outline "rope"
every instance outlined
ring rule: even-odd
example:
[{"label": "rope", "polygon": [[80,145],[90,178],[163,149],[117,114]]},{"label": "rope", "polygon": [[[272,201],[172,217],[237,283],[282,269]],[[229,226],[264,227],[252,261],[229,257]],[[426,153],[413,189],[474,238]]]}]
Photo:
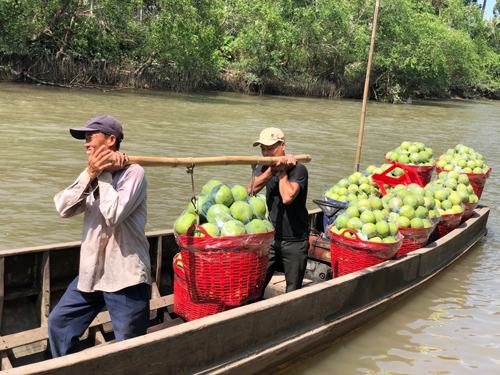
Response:
[{"label": "rope", "polygon": [[257,165],[256,164],[252,164],[251,166],[252,172],[251,183],[250,196],[254,196],[254,186],[256,169]]},{"label": "rope", "polygon": [[195,213],[196,215],[196,224],[199,225],[200,223],[200,213],[198,209],[198,205],[195,188],[194,177],[194,167],[195,167],[194,163],[191,165],[186,167],[186,173],[190,174],[191,180],[192,193],[191,202],[193,204]]}]

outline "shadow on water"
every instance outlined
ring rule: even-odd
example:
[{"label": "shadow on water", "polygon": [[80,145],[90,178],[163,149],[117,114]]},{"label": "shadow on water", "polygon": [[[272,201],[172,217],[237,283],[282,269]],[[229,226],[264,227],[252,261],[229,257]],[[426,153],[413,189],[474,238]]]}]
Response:
[{"label": "shadow on water", "polygon": [[410,105],[418,107],[436,107],[446,109],[461,109],[466,108],[473,104],[485,104],[489,102],[485,101],[478,101],[474,102],[455,99],[456,100],[437,100],[433,101],[429,100],[421,101],[413,101]]}]

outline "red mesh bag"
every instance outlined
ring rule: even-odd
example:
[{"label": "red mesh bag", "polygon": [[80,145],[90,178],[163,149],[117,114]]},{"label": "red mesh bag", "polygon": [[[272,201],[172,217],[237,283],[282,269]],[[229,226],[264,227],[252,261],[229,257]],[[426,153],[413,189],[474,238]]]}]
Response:
[{"label": "red mesh bag", "polygon": [[[487,178],[489,178],[492,170],[493,169],[489,168],[488,172],[483,174],[467,173],[461,173],[467,175],[469,179],[470,185],[472,185],[474,192],[478,197],[479,198],[481,198],[482,192],[484,188]],[[446,172],[450,172],[440,168],[436,168],[437,173]]]},{"label": "red mesh bag", "polygon": [[[395,186],[399,184],[407,185],[415,183],[422,187],[423,187],[430,182],[431,176],[434,166],[424,166],[403,164],[393,161],[387,160],[385,161],[391,164],[386,170],[379,174],[372,174],[372,180],[378,185],[382,195],[386,195],[387,193],[384,185]],[[393,170],[400,167],[404,173],[398,177],[394,177],[387,175]]]},{"label": "red mesh bag", "polygon": [[405,255],[410,252],[420,248],[426,245],[430,236],[434,230],[437,224],[437,221],[432,227],[426,228],[400,228],[399,231],[403,237],[403,241],[401,246],[396,255],[397,258],[401,257]]},{"label": "red mesh bag", "polygon": [[[200,226],[192,226],[185,235],[176,235],[176,240],[180,248],[190,296],[196,303],[219,303],[228,306],[238,306],[261,296],[267,271],[269,250],[274,238],[274,231],[266,233],[248,234],[238,236],[212,237]],[[195,230],[205,233],[205,237],[198,237],[193,235]]]},{"label": "red mesh bag", "polygon": [[174,278],[174,312],[185,320],[190,321],[221,312],[227,310],[228,308],[221,304],[213,303],[195,303],[190,297],[183,267],[181,259],[177,255],[173,260]]},{"label": "red mesh bag", "polygon": [[[397,242],[393,243],[381,243],[361,240],[355,231],[349,229],[345,229],[342,234],[338,234],[330,230],[330,247],[332,267],[335,277],[341,276],[347,274],[384,262],[385,260],[393,258],[401,246],[403,238],[400,233],[396,236]],[[346,238],[343,234],[347,232],[353,234],[356,238]]]},{"label": "red mesh bag", "polygon": [[441,217],[441,221],[437,224],[436,229],[439,237],[442,237],[447,234],[452,230],[459,226],[461,222],[464,212],[459,213],[443,215]]},{"label": "red mesh bag", "polygon": [[462,218],[461,217],[461,222],[464,222],[469,219],[472,215],[475,208],[477,207],[478,203],[476,202],[474,203],[464,203],[464,207],[465,207]]}]

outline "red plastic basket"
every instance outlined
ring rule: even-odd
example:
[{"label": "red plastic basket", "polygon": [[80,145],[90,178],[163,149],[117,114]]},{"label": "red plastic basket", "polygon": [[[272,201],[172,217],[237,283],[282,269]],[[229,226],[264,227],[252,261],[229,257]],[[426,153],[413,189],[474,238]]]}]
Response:
[{"label": "red plastic basket", "polygon": [[221,304],[213,303],[195,303],[190,297],[188,290],[187,282],[186,282],[184,269],[180,265],[181,260],[177,257],[174,257],[173,267],[174,271],[174,312],[185,320],[189,321],[197,319],[224,311],[228,309],[227,307]]},{"label": "red plastic basket", "polygon": [[[261,296],[267,271],[269,250],[274,237],[274,232],[221,237],[212,237],[201,227],[196,227],[196,230],[204,232],[205,237],[197,237],[190,235],[175,236],[181,251],[188,288],[192,300],[198,303],[219,303],[228,306],[238,306]],[[193,233],[190,229],[189,233]]]},{"label": "red plastic basket", "polygon": [[464,222],[469,219],[472,215],[475,208],[476,208],[478,204],[477,202],[475,203],[466,203],[464,204],[465,208],[461,221],[462,222]]},{"label": "red plastic basket", "polygon": [[435,228],[435,224],[434,226],[427,228],[400,228],[399,230],[403,237],[403,242],[401,246],[396,255],[397,258],[401,257],[405,255],[410,252],[420,248],[426,245],[429,238]]},{"label": "red plastic basket", "polygon": [[[422,187],[423,187],[430,182],[431,176],[434,166],[423,166],[402,164],[394,161],[386,160],[386,161],[392,164],[386,170],[379,174],[373,174],[372,179],[378,186],[383,195],[387,194],[386,190],[384,185],[395,186],[399,184],[407,185],[415,183]],[[403,174],[398,177],[392,177],[387,174],[396,168],[400,168],[403,170]]]},{"label": "red plastic basket", "polygon": [[459,226],[464,212],[461,213],[451,214],[441,216],[441,221],[437,224],[436,229],[439,237],[442,237],[447,234],[452,230]]},{"label": "red plastic basket", "polygon": [[[332,267],[334,271],[334,276],[337,277],[361,270],[366,268],[383,262],[388,259],[393,258],[401,246],[403,237],[398,233],[397,243],[380,243],[360,240],[355,231],[345,229],[342,234],[338,234],[330,230],[330,247]],[[346,232],[354,234],[355,238],[348,238],[343,235]]]},{"label": "red plastic basket", "polygon": [[[472,186],[474,190],[474,193],[480,198],[485,185],[487,179],[490,176],[492,169],[490,168],[487,173],[482,174],[466,173],[461,173],[467,175],[469,179],[469,181]],[[440,168],[436,168],[437,173],[446,172],[450,172]]]}]

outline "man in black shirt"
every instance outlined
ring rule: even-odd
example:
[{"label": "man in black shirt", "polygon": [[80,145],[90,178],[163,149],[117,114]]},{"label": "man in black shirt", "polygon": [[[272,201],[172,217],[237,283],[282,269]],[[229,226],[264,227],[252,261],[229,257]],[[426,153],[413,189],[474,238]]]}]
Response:
[{"label": "man in black shirt", "polygon": [[306,206],[308,183],[308,172],[304,165],[298,164],[294,156],[285,154],[285,135],[279,128],[266,128],[260,134],[260,138],[252,145],[261,147],[262,155],[266,157],[280,157],[279,162],[271,166],[261,166],[257,169],[254,184],[254,192],[258,192],[266,186],[266,199],[269,212],[269,218],[275,229],[275,239],[270,250],[269,263],[265,284],[266,287],[276,269],[282,269],[285,274],[287,292],[301,288],[307,261],[307,251],[309,246],[308,213]]}]

